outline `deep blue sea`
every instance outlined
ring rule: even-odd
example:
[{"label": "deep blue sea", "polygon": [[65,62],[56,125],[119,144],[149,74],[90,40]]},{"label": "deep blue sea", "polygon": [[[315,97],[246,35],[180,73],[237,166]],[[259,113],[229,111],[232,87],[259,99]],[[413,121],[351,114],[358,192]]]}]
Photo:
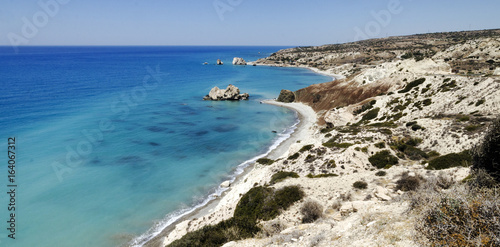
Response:
[{"label": "deep blue sea", "polygon": [[[0,47],[0,145],[2,154],[0,160],[0,246],[35,246],[39,247],[66,246],[121,246],[134,243],[139,245],[182,214],[206,203],[211,194],[220,194],[219,184],[237,175],[244,166],[288,136],[297,122],[295,113],[287,109],[258,103],[263,99],[276,98],[282,88],[294,90],[332,79],[304,69],[255,66],[235,66],[231,64],[233,57],[242,57],[249,62],[287,47],[22,47],[17,54],[11,47]],[[201,100],[215,85],[224,88],[232,83],[251,96],[251,100],[238,102],[213,102]],[[9,136],[15,138],[15,181],[9,182],[7,149]],[[10,213],[15,213],[15,240],[8,238]],[[9,190],[15,188],[15,211],[7,209],[11,200]],[[225,63],[222,67],[214,64],[219,58]]]}]

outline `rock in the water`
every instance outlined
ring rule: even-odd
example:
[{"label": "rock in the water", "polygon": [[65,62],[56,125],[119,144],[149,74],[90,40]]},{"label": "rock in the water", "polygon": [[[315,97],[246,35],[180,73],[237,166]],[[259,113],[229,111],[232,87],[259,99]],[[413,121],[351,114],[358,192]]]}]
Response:
[{"label": "rock in the water", "polygon": [[217,65],[223,65],[223,62],[219,59],[217,59]]},{"label": "rock in the water", "polygon": [[277,100],[278,102],[289,103],[294,102],[295,98],[295,94],[292,91],[283,89],[284,90],[281,90],[280,94]]},{"label": "rock in the water", "polygon": [[207,95],[202,99],[207,100],[216,100],[214,101],[223,100],[246,100],[250,97],[248,93],[240,94],[240,90],[236,86],[229,84],[229,86],[224,90],[217,87],[212,88],[208,95]]},{"label": "rock in the water", "polygon": [[233,65],[247,65],[246,61],[242,58],[236,57],[234,57],[233,62],[232,61]]}]

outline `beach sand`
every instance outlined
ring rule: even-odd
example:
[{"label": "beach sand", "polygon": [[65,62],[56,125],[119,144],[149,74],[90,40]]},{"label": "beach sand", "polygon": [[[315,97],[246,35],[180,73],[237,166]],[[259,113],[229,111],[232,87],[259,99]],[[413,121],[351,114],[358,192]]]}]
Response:
[{"label": "beach sand", "polygon": [[[244,172],[238,176],[228,189],[219,198],[215,198],[206,205],[195,210],[191,213],[187,214],[165,228],[156,236],[143,245],[147,247],[162,247],[183,236],[189,231],[197,230],[206,225],[211,225],[232,217],[234,209],[239,201],[240,197],[257,184],[262,185],[266,183],[273,174],[272,170],[267,166],[263,166],[256,163],[245,168]],[[291,109],[297,112],[300,121],[295,130],[288,139],[279,144],[277,148],[271,151],[266,157],[272,159],[276,159],[286,156],[290,153],[295,152],[306,143],[314,142],[314,127],[317,119],[317,115],[311,107],[301,103],[282,103],[271,100],[265,100],[263,103]]]}]

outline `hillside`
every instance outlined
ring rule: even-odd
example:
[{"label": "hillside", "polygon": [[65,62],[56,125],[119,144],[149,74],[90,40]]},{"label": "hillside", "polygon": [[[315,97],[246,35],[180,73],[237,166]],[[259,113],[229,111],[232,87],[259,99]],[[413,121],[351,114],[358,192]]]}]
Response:
[{"label": "hillside", "polygon": [[[182,222],[163,242],[172,246],[186,246],[196,241],[212,244],[217,232],[217,245],[232,246],[449,246],[499,246],[500,216],[498,193],[484,189],[471,193],[467,181],[479,181],[479,173],[471,173],[470,165],[478,166],[478,146],[489,132],[496,129],[497,137],[488,139],[498,141],[500,102],[500,30],[466,32],[429,34],[369,40],[345,44],[293,48],[279,51],[267,58],[256,61],[257,65],[308,67],[326,73],[339,75],[335,81],[318,84],[293,92],[293,97],[279,97],[289,99],[294,98],[294,103],[274,103],[307,114],[304,107],[312,112],[313,118],[302,118],[306,125],[284,154],[259,160],[249,172],[228,193],[218,205],[206,215]],[[302,194],[295,201],[283,208],[265,204],[276,199],[262,195],[298,186]],[[237,218],[243,208],[253,216],[255,232],[250,233],[240,225],[249,218]],[[258,218],[260,214],[267,216],[271,210],[280,214]],[[450,215],[450,223],[442,223]],[[204,226],[218,224],[213,228]]]}]

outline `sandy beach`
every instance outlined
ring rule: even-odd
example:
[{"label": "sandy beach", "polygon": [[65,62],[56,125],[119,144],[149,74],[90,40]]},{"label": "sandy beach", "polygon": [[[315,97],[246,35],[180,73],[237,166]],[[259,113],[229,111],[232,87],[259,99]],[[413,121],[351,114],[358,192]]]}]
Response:
[{"label": "sandy beach", "polygon": [[[245,169],[243,173],[236,177],[234,182],[230,186],[219,198],[216,198],[205,205],[182,217],[162,230],[161,233],[156,236],[142,246],[155,247],[164,246],[181,237],[189,231],[197,230],[206,225],[212,225],[229,218],[233,216],[233,211],[241,196],[257,184],[262,185],[266,183],[273,174],[272,170],[268,166],[264,166],[257,164],[252,164]],[[317,119],[317,115],[311,107],[301,103],[281,103],[274,100],[265,100],[263,103],[291,109],[297,112],[300,121],[291,136],[280,144],[265,157],[272,159],[276,159],[286,156],[290,153],[295,152],[306,143],[313,141],[314,127]]]}]

